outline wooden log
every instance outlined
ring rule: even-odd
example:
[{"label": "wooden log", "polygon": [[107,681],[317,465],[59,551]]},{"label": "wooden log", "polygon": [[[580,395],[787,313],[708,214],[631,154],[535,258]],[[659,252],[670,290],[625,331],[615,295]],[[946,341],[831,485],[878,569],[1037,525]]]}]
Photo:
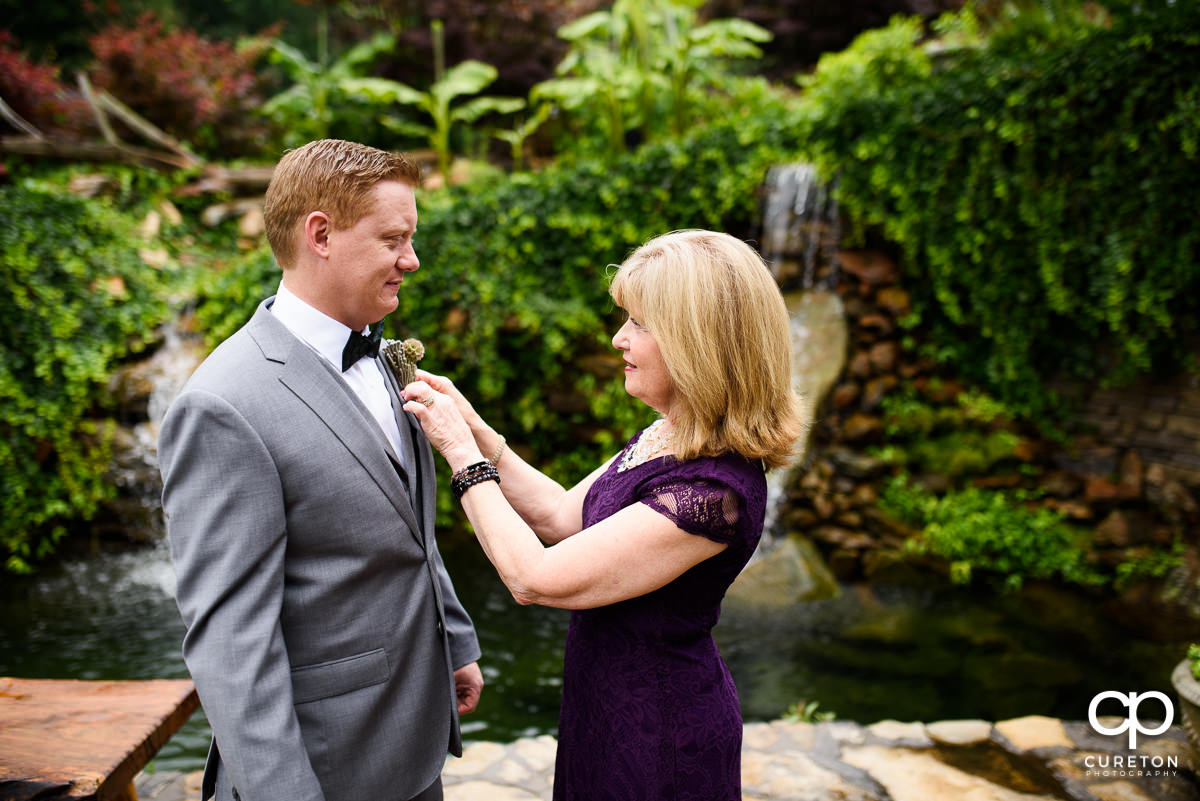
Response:
[{"label": "wooden log", "polygon": [[181,169],[193,166],[189,161],[175,154],[141,148],[123,144],[116,145],[100,142],[58,140],[49,138],[37,139],[26,137],[0,137],[0,153],[37,157],[50,157],[77,161],[130,163],[162,169],[166,168]]},{"label": "wooden log", "polygon": [[206,194],[225,193],[235,196],[263,195],[269,183],[274,170],[274,165],[234,167],[227,167],[219,165],[207,165],[199,177],[187,185],[179,188],[174,194],[183,197]]},{"label": "wooden log", "polygon": [[80,71],[77,74],[77,81],[81,91],[92,112],[98,127],[105,141],[116,148],[122,144],[108,121],[88,78],[84,72]]},{"label": "wooden log", "polygon": [[177,140],[167,134],[105,91],[100,91],[97,95],[97,99],[104,109],[118,117],[123,122],[143,137],[160,146],[179,155],[192,166],[200,166],[204,161]]},{"label": "wooden log", "polygon": [[203,163],[201,159],[172,137],[122,103],[109,93],[103,90],[96,92],[84,72],[78,70],[77,78],[81,91],[91,108],[104,139],[111,145],[118,146],[123,144],[110,125],[105,112],[113,114],[132,130],[144,138],[180,156],[187,166],[197,166]]},{"label": "wooden log", "polygon": [[0,115],[12,125],[27,135],[35,139],[43,139],[44,135],[39,130],[26,120],[7,104],[1,96],[0,99]]}]

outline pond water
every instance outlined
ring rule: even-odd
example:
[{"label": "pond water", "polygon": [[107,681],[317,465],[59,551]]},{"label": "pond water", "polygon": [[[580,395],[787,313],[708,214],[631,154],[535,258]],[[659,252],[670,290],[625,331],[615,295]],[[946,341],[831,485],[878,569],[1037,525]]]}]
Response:
[{"label": "pond water", "polygon": [[[1028,714],[1045,714],[1076,720],[1086,719],[1089,699],[1102,690],[1171,692],[1168,673],[1183,653],[1183,642],[1153,642],[1108,620],[1090,599],[1060,590],[1039,587],[1015,596],[943,585],[928,579],[918,583],[844,587],[839,598],[804,603],[768,612],[727,603],[715,635],[738,685],[746,720],[774,719],[799,700],[814,700],[840,718],[868,723],[883,719],[928,720],[959,718],[1001,719]],[[33,580],[6,580],[0,592],[0,675],[54,678],[109,679],[176,678],[188,676],[178,649],[183,629],[173,600],[174,576],[164,549],[154,548],[101,556],[65,565]],[[560,690],[561,646],[567,623],[567,612],[515,605],[470,538],[444,541],[442,549],[464,603],[473,616],[482,641],[486,687],[479,711],[463,722],[467,739],[504,741],[555,731]],[[208,739],[207,724],[200,711],[159,753],[154,765],[161,770],[194,770],[202,766]]]}]

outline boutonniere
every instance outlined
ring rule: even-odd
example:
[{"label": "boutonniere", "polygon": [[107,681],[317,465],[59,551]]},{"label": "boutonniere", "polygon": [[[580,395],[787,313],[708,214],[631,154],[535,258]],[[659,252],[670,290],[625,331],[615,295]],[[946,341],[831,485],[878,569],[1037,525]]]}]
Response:
[{"label": "boutonniere", "polygon": [[409,338],[402,341],[396,340],[384,340],[381,345],[380,351],[384,358],[385,362],[391,369],[401,389],[416,380],[416,363],[422,359],[425,353],[424,345],[417,339]]}]

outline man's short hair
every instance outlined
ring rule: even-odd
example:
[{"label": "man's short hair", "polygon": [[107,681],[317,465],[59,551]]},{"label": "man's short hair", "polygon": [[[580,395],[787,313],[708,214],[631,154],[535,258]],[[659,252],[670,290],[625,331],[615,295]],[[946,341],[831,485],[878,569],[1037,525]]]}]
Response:
[{"label": "man's short hair", "polygon": [[266,193],[264,212],[266,234],[277,263],[285,269],[295,265],[299,247],[298,225],[312,211],[322,211],[329,215],[336,230],[353,227],[369,211],[374,185],[387,180],[399,181],[416,188],[422,179],[419,166],[407,156],[344,140],[325,139],[312,142],[285,153],[275,169]]}]

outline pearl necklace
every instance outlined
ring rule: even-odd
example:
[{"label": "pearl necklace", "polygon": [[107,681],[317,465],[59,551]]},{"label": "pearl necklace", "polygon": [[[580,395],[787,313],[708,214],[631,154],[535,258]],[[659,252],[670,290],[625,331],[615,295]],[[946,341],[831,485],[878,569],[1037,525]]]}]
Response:
[{"label": "pearl necklace", "polygon": [[618,464],[618,472],[623,472],[653,459],[672,453],[671,432],[666,430],[666,418],[660,418],[645,429],[635,444],[623,453]]}]

